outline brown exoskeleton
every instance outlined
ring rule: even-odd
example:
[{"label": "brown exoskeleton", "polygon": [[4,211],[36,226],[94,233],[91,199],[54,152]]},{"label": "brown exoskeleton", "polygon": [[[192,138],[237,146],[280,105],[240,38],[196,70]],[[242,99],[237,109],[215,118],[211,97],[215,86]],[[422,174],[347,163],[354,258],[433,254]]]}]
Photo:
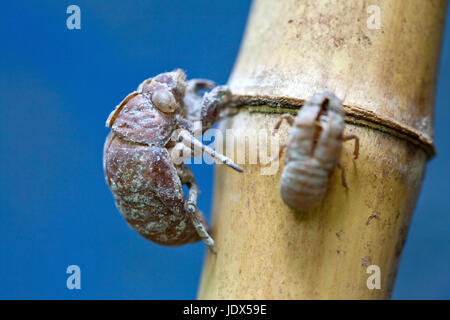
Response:
[{"label": "brown exoskeleton", "polygon": [[[176,70],[146,80],[139,86],[138,90],[128,95],[110,115],[105,125],[111,129],[104,146],[103,163],[106,181],[113,194],[117,207],[130,226],[144,237],[161,245],[175,246],[202,240],[215,253],[214,242],[208,233],[203,215],[197,208],[198,187],[191,170],[176,156],[182,151],[200,150],[217,160],[240,172],[244,171],[228,158],[201,143],[194,135],[196,131],[204,132],[218,120],[220,112],[226,107],[231,98],[229,90],[223,86],[216,87],[210,80],[193,80],[186,82],[184,71]],[[211,90],[202,97],[198,94],[201,88]],[[189,191],[186,198],[183,192],[182,184],[187,185]],[[200,122],[200,129],[194,124]]]},{"label": "brown exoskeleton", "polygon": [[355,139],[354,159],[357,159],[359,152],[359,138],[354,135],[344,135],[344,120],[341,101],[330,91],[324,91],[313,96],[299,111],[297,117],[287,114],[282,115],[274,128],[279,128],[283,120],[287,121],[292,127],[286,144],[280,148],[280,153],[286,147],[285,166],[282,175],[280,186],[281,197],[288,206],[295,210],[302,211],[313,207],[323,198],[328,184],[328,180],[337,165],[341,170],[341,177],[343,185],[347,188],[344,169],[339,161],[343,141]]}]

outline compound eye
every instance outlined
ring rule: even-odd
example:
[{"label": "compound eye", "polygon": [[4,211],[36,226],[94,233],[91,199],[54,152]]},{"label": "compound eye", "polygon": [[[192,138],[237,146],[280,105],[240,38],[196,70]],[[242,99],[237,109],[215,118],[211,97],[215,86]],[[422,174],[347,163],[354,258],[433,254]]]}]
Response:
[{"label": "compound eye", "polygon": [[163,112],[167,113],[171,113],[175,111],[179,106],[175,98],[168,88],[159,88],[154,91],[151,97],[152,102],[157,109]]}]

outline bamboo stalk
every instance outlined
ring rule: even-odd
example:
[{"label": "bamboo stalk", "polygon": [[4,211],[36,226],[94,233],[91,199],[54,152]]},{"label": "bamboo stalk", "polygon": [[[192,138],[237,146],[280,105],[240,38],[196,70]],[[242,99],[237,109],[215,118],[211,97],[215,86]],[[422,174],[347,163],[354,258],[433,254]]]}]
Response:
[{"label": "bamboo stalk", "polygon": [[[385,299],[391,296],[399,260],[423,177],[427,159],[433,154],[433,110],[435,82],[446,4],[445,0],[427,1],[416,0],[402,1],[376,0],[372,1],[292,0],[278,1],[256,0],[253,5],[241,51],[229,82],[233,92],[247,100],[262,99],[279,102],[294,110],[314,93],[326,89],[331,89],[344,100],[347,134],[357,134],[360,138],[360,158],[352,161],[352,144],[344,144],[341,161],[346,169],[349,191],[342,188],[337,172],[332,175],[326,197],[319,206],[303,214],[294,213],[282,201],[278,193],[282,166],[276,175],[261,175],[262,164],[243,166],[246,173],[240,174],[219,166],[216,171],[213,226],[212,233],[216,243],[217,255],[207,254],[198,295],[199,299]],[[222,124],[222,129],[232,128],[238,136],[254,135],[255,131],[272,129],[279,116],[277,108],[267,104],[256,107],[250,105]],[[381,271],[381,289],[367,289],[368,265],[378,265]],[[372,15],[366,10],[369,5],[379,6],[381,17],[381,29],[368,29],[366,20]],[[287,138],[288,126],[282,126],[281,142]]]}]

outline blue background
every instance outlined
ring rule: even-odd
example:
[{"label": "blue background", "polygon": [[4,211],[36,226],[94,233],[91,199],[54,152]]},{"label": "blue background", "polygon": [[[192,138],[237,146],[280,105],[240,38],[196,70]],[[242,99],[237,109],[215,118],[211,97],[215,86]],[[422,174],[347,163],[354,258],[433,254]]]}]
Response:
[{"label": "blue background", "polygon": [[[123,1],[80,1],[82,29],[71,31],[66,28],[66,8],[72,2],[58,1],[2,1],[0,13],[1,52],[0,57],[0,298],[77,299],[128,298],[170,299],[195,298],[205,251],[204,245],[200,243],[174,249],[154,245],[130,230],[116,209],[103,177],[101,156],[104,140],[108,131],[104,126],[105,119],[114,106],[145,78],[178,67],[185,69],[190,77],[202,77],[225,83],[231,71],[244,29],[250,1],[192,1],[180,0],[139,2]],[[450,298],[449,240],[450,128],[450,29],[447,23],[441,60],[436,103],[436,143],[439,155],[430,162],[401,262],[393,298]],[[193,167],[202,192],[198,205],[210,219],[213,167],[206,165]],[[82,289],[69,291],[66,287],[66,267],[72,264],[80,265],[82,272]]]}]

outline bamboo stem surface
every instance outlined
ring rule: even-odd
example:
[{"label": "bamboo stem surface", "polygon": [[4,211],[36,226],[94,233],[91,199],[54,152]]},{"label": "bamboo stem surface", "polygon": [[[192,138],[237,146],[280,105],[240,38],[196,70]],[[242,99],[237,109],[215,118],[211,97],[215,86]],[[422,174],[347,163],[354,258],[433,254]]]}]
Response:
[{"label": "bamboo stem surface", "polygon": [[[216,171],[213,226],[212,234],[216,242],[218,255],[207,254],[198,295],[199,299],[385,299],[391,296],[400,257],[424,174],[427,159],[433,154],[433,110],[435,82],[446,6],[446,1],[399,1],[377,0],[372,1],[292,0],[278,1],[256,0],[253,5],[241,51],[229,82],[233,92],[247,99],[265,99],[299,106],[315,92],[330,89],[343,99],[347,118],[345,134],[358,134],[361,140],[360,157],[354,162],[352,158],[353,143],[345,143],[340,159],[346,170],[349,191],[342,187],[338,171],[332,175],[327,194],[318,207],[302,214],[294,213],[282,201],[278,192],[282,168],[274,175],[261,175],[262,164],[244,165],[245,173],[240,174],[219,165]],[[221,124],[222,129],[234,129],[236,136],[250,136],[261,130],[271,130],[280,115],[273,113],[250,112],[256,107],[248,107]],[[367,270],[369,265],[378,265],[381,271],[381,289],[367,289]],[[367,29],[368,5],[378,5],[381,15],[381,29]],[[288,127],[282,125],[281,142],[287,138]],[[258,108],[274,110],[269,104]],[[259,142],[258,148],[266,147]]]}]

